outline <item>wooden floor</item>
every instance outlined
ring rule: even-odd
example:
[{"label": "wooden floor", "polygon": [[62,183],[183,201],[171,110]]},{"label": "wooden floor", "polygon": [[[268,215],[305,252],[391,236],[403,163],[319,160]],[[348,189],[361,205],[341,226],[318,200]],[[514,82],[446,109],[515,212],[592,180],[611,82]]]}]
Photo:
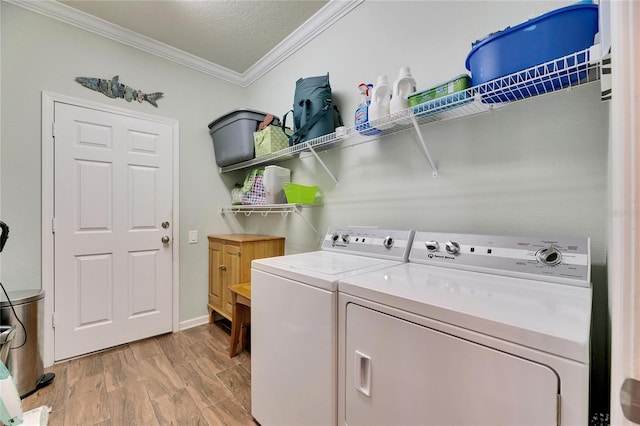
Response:
[{"label": "wooden floor", "polygon": [[22,400],[24,411],[43,405],[52,406],[48,425],[113,425],[256,425],[250,414],[250,354],[244,350],[234,358],[228,358],[229,336],[216,325],[207,324],[176,333],[159,336],[119,347],[103,352],[57,364],[44,370],[57,374],[53,383]]}]

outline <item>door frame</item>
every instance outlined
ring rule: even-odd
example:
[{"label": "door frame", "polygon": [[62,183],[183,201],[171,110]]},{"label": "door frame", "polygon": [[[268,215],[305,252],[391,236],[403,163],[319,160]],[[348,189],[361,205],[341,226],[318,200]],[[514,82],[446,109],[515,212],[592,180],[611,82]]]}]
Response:
[{"label": "door frame", "polygon": [[612,95],[609,124],[610,139],[609,156],[608,274],[609,298],[611,325],[611,425],[629,425],[636,424],[625,418],[620,406],[621,397],[620,392],[623,381],[627,376],[640,380],[640,326],[637,322],[640,318],[640,218],[638,207],[640,192],[640,160],[638,156],[640,143],[640,101],[640,85],[635,79],[640,71],[639,44],[632,42],[640,37],[640,5],[633,1],[610,1],[611,19],[612,71],[611,75]]},{"label": "door frame", "polygon": [[42,237],[42,287],[45,292],[44,305],[42,359],[45,367],[52,365],[54,361],[54,336],[53,325],[54,301],[54,243],[53,226],[54,204],[54,156],[53,133],[54,111],[56,102],[92,109],[165,124],[172,127],[173,152],[172,169],[173,178],[172,211],[172,291],[172,332],[179,332],[179,189],[179,121],[172,119],[148,114],[54,93],[42,91],[42,223],[41,227]]}]

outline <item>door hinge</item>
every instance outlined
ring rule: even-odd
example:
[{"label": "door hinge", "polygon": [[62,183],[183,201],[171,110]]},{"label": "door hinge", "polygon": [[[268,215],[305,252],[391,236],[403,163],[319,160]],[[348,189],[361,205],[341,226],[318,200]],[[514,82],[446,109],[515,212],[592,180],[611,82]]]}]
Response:
[{"label": "door hinge", "polygon": [[52,313],[52,328],[55,328],[56,326],[55,317],[55,313]]},{"label": "door hinge", "polygon": [[52,122],[52,136],[55,137],[55,132],[56,134],[55,130],[56,130],[55,122]]},{"label": "door hinge", "polygon": [[55,218],[56,217],[52,218],[52,233],[55,233],[56,227]]}]

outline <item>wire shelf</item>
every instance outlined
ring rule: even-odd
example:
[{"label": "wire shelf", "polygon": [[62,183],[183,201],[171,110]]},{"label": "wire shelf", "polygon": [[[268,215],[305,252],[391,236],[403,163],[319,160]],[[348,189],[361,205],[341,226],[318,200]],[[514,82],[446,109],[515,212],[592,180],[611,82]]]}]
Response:
[{"label": "wire shelf", "polygon": [[289,213],[298,213],[301,208],[319,206],[318,204],[266,204],[264,205],[236,205],[220,207],[220,213],[230,213],[234,215],[241,213],[247,216],[249,216],[255,213],[264,216],[275,213],[279,213],[285,216]]},{"label": "wire shelf", "polygon": [[[339,135],[332,133],[261,157],[220,168],[223,173],[294,158],[305,152],[321,151],[343,145],[353,145],[378,139],[385,136],[401,132],[431,123],[475,115],[522,101],[534,97],[594,82],[600,80],[600,57],[592,58],[590,49],[586,49],[473,87],[465,90],[432,100],[369,123],[370,128],[364,128],[360,125],[348,128]],[[434,166],[434,176],[438,174]]]},{"label": "wire shelf", "polygon": [[270,214],[279,214],[283,217],[287,217],[291,213],[297,214],[317,235],[322,236],[314,226],[302,214],[302,209],[308,207],[316,207],[321,205],[319,204],[268,204],[264,205],[236,205],[220,207],[220,214],[229,214],[234,217],[239,213],[248,217],[254,214],[260,214],[263,218]]}]

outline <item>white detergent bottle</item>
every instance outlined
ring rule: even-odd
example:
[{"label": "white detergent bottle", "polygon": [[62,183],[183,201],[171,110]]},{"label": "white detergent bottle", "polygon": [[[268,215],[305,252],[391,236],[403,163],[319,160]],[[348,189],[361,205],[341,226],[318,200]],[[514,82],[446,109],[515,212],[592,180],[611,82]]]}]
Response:
[{"label": "white detergent bottle", "polygon": [[371,97],[371,102],[368,110],[369,122],[380,120],[375,123],[371,123],[378,129],[386,129],[392,127],[394,123],[389,123],[390,106],[390,102],[392,90],[391,86],[386,75],[379,75],[376,86],[374,86]]},{"label": "white detergent bottle", "polygon": [[[408,108],[408,96],[416,91],[417,87],[415,79],[411,76],[410,67],[404,67],[399,70],[399,77],[393,82],[393,91],[390,106],[390,113],[393,114],[404,110]],[[398,123],[405,124],[411,121],[407,118],[397,119]]]}]

